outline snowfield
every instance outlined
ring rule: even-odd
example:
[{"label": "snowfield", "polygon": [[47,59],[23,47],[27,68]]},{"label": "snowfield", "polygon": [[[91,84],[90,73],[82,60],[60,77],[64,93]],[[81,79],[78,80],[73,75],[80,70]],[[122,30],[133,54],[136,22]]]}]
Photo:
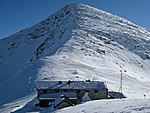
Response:
[{"label": "snowfield", "polygon": [[76,107],[71,107],[65,108],[61,110],[56,111],[55,113],[138,113],[140,112],[145,113],[149,113],[150,111],[150,104],[149,102],[150,100],[130,100],[124,99],[126,100],[122,99],[124,100],[99,100],[95,101],[87,102],[83,104],[75,106]]},{"label": "snowfield", "polygon": [[[27,28],[13,35],[0,40],[0,107],[0,113],[7,113],[11,112],[20,113],[28,112],[43,113],[52,112],[77,113],[81,112],[86,113],[99,113],[116,112],[114,113],[123,112],[143,112],[150,113],[150,33],[149,31],[122,18],[89,6],[82,4],[70,4],[60,10],[39,23],[29,28]],[[109,91],[119,91],[121,71],[123,76],[123,94],[128,98],[124,99],[100,100],[86,102],[76,106],[70,107],[55,111],[55,109],[47,108],[44,109],[40,108],[35,108],[34,105],[38,102],[36,98],[36,81],[39,80],[87,80],[86,79],[103,81],[106,82]]]},{"label": "snowfield", "polygon": [[150,111],[150,102],[149,104],[150,99],[140,100],[134,99],[136,100],[131,99],[133,100],[123,99],[119,99],[121,100],[99,100],[83,103],[85,104],[78,105],[74,107],[71,107],[65,108],[61,110],[56,111],[55,113],[138,113],[140,112],[145,113],[149,113]]},{"label": "snowfield", "polygon": [[115,99],[111,100],[112,99],[108,100],[100,100],[90,101],[74,106],[68,107],[58,110],[55,111],[55,109],[49,108],[36,108],[33,106],[33,102],[34,104],[35,100],[33,100],[25,105],[25,101],[18,101],[15,103],[8,104],[4,106],[5,107],[0,110],[1,113],[7,113],[11,112],[18,113],[27,113],[25,112],[32,113],[51,113],[49,112],[58,113],[150,113],[150,99]]}]

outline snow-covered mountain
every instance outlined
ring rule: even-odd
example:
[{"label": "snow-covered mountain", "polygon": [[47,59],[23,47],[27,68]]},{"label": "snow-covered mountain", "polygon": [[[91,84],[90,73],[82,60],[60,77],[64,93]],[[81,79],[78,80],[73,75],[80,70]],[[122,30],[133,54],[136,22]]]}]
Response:
[{"label": "snow-covered mountain", "polygon": [[[122,18],[89,6],[81,4],[71,4],[66,6],[54,14],[48,17],[44,20],[33,26],[25,29],[11,36],[0,40],[0,105],[11,101],[23,103],[21,107],[25,105],[36,96],[35,84],[37,80],[45,79],[56,80],[83,80],[87,79],[105,81],[108,86],[109,90],[118,91],[120,86],[120,75],[122,70],[123,78],[123,94],[129,98],[138,98],[143,99],[146,94],[146,98],[150,98],[150,31],[147,30]],[[3,105],[2,110],[6,109],[8,105],[13,105],[11,104]]]}]

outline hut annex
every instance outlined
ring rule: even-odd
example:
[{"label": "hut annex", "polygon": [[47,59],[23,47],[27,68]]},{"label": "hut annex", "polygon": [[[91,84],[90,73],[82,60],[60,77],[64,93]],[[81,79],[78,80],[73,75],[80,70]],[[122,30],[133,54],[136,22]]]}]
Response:
[{"label": "hut annex", "polygon": [[91,80],[85,81],[53,81],[44,80],[40,81],[37,81],[37,97],[39,101],[39,103],[35,106],[44,107],[48,107],[52,106],[59,109],[65,107],[78,104],[84,101],[102,99],[106,99],[108,96],[108,91],[107,87],[105,83],[100,81],[89,81]]}]

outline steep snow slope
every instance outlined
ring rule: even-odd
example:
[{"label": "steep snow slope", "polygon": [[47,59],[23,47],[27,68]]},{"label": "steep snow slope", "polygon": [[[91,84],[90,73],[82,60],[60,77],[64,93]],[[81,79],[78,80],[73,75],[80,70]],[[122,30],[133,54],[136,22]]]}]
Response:
[{"label": "steep snow slope", "polygon": [[[71,33],[75,23],[73,17],[74,14],[73,7],[65,7],[63,9],[39,23],[31,27],[21,31],[11,36],[4,39],[0,40],[0,47],[1,45],[0,52],[0,70],[4,71],[1,71],[0,82],[4,81],[5,80],[10,76],[23,69],[30,65],[31,63],[45,55],[51,55],[56,52],[56,51],[62,44],[66,42],[71,35]],[[9,71],[6,70],[10,69],[9,70]]]},{"label": "steep snow slope", "polygon": [[32,92],[35,92],[35,84],[36,80],[44,79],[57,80],[64,80],[68,79],[77,80],[83,80],[87,79],[104,81],[107,83],[109,90],[113,90],[118,91],[120,84],[120,69],[123,73],[123,93],[129,98],[144,98],[143,95],[146,95],[146,98],[150,98],[150,69],[149,71],[150,63],[150,32],[147,30],[124,19],[86,5],[80,4],[67,5],[67,6],[41,22],[31,27],[21,31],[11,36],[0,41],[0,63],[0,89],[1,87],[0,96],[0,104],[1,104],[32,94]]},{"label": "steep snow slope", "polygon": [[92,112],[97,113],[149,113],[150,111],[150,104],[149,102],[150,100],[141,100],[143,99],[139,100],[138,99],[134,100],[130,101],[132,100],[102,100],[87,102],[83,104],[75,106],[76,107],[70,107],[60,110],[54,113],[83,113],[81,112],[86,113],[94,113]]}]

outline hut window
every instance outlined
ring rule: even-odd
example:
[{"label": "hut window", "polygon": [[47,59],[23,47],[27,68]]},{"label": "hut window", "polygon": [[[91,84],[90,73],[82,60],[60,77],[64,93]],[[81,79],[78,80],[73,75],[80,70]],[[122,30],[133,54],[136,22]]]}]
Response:
[{"label": "hut window", "polygon": [[45,88],[43,91],[43,94],[46,94],[47,92],[47,90]]},{"label": "hut window", "polygon": [[73,92],[73,90],[70,91]]},{"label": "hut window", "polygon": [[86,90],[86,92],[89,92],[89,90]]},{"label": "hut window", "polygon": [[59,92],[59,90],[55,90],[55,92]]},{"label": "hut window", "polygon": [[77,90],[76,93],[80,93],[80,90]]},{"label": "hut window", "polygon": [[67,90],[64,90],[64,92],[67,92]]},{"label": "hut window", "polygon": [[63,82],[61,81],[57,82],[60,84]]},{"label": "hut window", "polygon": [[98,90],[94,90],[94,93],[98,93]]},{"label": "hut window", "polygon": [[38,90],[38,93],[41,94],[43,93],[43,90]]}]

